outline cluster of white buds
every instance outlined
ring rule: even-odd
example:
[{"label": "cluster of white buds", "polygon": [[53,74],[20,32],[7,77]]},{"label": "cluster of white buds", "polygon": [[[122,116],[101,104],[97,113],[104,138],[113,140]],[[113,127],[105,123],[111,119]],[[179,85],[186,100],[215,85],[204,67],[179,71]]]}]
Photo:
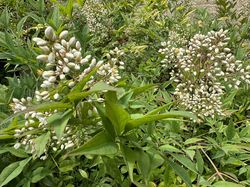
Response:
[{"label": "cluster of white buds", "polygon": [[90,31],[91,32],[95,34],[95,36],[101,37],[100,38],[100,39],[104,39],[108,37],[108,32],[111,30],[112,26],[111,20],[109,19],[108,12],[103,3],[99,1],[93,0],[87,0],[85,3],[83,8],[82,11],[86,18],[87,24]]},{"label": "cluster of white buds", "polygon": [[79,41],[77,41],[75,37],[69,37],[69,32],[65,30],[58,34],[50,26],[45,29],[45,39],[39,38],[35,38],[33,39],[41,50],[42,50],[43,54],[37,56],[37,60],[44,62],[46,69],[42,74],[43,81],[39,89],[35,91],[35,97],[33,100],[31,97],[19,99],[14,98],[11,106],[14,112],[14,113],[21,112],[25,112],[24,116],[25,122],[24,126],[20,129],[16,129],[14,136],[17,138],[17,143],[13,146],[16,148],[23,146],[33,154],[36,152],[34,144],[37,137],[41,134],[48,132],[50,132],[51,136],[46,149],[40,159],[46,159],[50,146],[55,151],[63,150],[71,148],[75,146],[77,141],[73,133],[72,126],[67,126],[63,135],[59,140],[55,135],[55,133],[48,125],[48,117],[59,111],[51,111],[43,112],[31,111],[30,108],[34,103],[38,104],[43,102],[60,101],[63,97],[63,93],[60,93],[60,85],[68,85],[69,89],[73,87],[86,76],[96,67],[99,68],[97,73],[92,76],[88,84],[90,86],[100,80],[105,81],[109,84],[115,83],[121,78],[119,75],[118,69],[124,69],[124,63],[118,59],[123,55],[123,52],[117,48],[113,50],[111,50],[107,62],[102,61],[98,61],[90,55],[82,57],[81,50],[81,45]]},{"label": "cluster of white buds", "polygon": [[173,66],[177,61],[176,57],[178,53],[179,49],[178,47],[182,46],[186,46],[188,41],[187,41],[185,37],[178,33],[174,31],[170,31],[169,33],[169,37],[167,42],[161,42],[162,49],[159,49],[159,53],[164,57],[162,61],[161,62],[163,68],[172,68]]},{"label": "cluster of white buds", "polygon": [[221,99],[225,89],[233,87],[237,89],[240,85],[242,81],[250,85],[250,77],[249,66],[245,68],[242,62],[238,60],[236,60],[230,49],[227,47],[229,38],[226,35],[227,31],[221,30],[217,32],[211,31],[206,35],[200,34],[196,34],[189,42],[185,48],[173,48],[177,52],[176,57],[173,62],[171,61],[165,62],[169,64],[174,62],[171,74],[171,79],[177,84],[176,87],[175,94],[182,106],[196,113],[199,117],[209,116],[213,117],[216,115],[222,115],[223,113]]},{"label": "cluster of white buds", "polygon": [[59,140],[58,137],[56,135],[55,131],[52,131],[52,138],[50,146],[51,146],[53,151],[55,152],[59,150],[65,150],[75,146],[77,142],[76,133],[75,135],[71,127],[67,126],[65,128],[65,132],[61,138]]},{"label": "cluster of white buds", "polygon": [[106,54],[107,59],[108,59],[107,63],[104,64],[99,68],[97,73],[104,78],[101,78],[108,84],[112,84],[116,82],[121,79],[121,77],[119,73],[119,68],[120,70],[125,69],[124,67],[124,63],[121,59],[124,54],[124,52],[116,47],[115,49],[108,51],[110,52]]}]

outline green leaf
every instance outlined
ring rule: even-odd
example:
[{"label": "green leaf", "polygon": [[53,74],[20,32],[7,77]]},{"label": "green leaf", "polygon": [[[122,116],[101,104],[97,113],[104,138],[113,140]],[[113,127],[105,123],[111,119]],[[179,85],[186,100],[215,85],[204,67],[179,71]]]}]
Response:
[{"label": "green leaf", "polygon": [[76,91],[76,90],[68,94],[68,97],[70,100],[71,101],[81,100],[94,93],[96,93],[100,91],[108,90],[113,91],[117,91],[117,88],[111,86],[103,82],[99,82],[95,84],[89,91],[81,92]]},{"label": "green leaf", "polygon": [[65,112],[62,112],[56,113],[52,115],[48,118],[48,125],[49,125],[55,130],[56,136],[59,138],[57,139],[61,139],[62,136],[65,128],[68,123],[68,122],[72,115],[72,110],[70,109]]},{"label": "green leaf", "polygon": [[97,66],[96,68],[93,68],[83,79],[72,88],[70,93],[77,93],[81,92],[84,88],[86,84],[90,79],[96,72],[98,70]]},{"label": "green leaf", "polygon": [[197,174],[196,166],[195,165],[191,160],[184,156],[176,154],[171,154],[174,158],[187,168],[193,172]]},{"label": "green leaf", "polygon": [[242,185],[231,182],[223,181],[219,181],[215,183],[214,182],[213,187],[245,187]]},{"label": "green leaf", "polygon": [[17,27],[17,33],[23,34],[22,33],[22,32],[24,24],[29,16],[26,16],[24,17],[18,22]]},{"label": "green leaf", "polygon": [[188,139],[183,143],[186,145],[196,143],[204,140],[200,138],[190,138]]},{"label": "green leaf", "polygon": [[50,139],[50,132],[48,132],[46,133],[41,135],[35,139],[35,144],[34,144],[35,146],[36,156],[39,157],[43,154],[47,144]]},{"label": "green leaf", "polygon": [[107,117],[109,118],[113,125],[117,135],[120,135],[124,132],[125,126],[127,122],[130,118],[130,116],[123,108],[118,102],[117,99],[116,92],[112,92],[110,91],[105,94],[105,106]]},{"label": "green leaf", "polygon": [[122,148],[124,159],[128,168],[128,171],[130,179],[133,182],[134,181],[133,176],[133,172],[136,160],[137,160],[138,155],[137,150],[133,150],[128,147],[124,146],[122,146]]},{"label": "green leaf", "polygon": [[138,157],[140,159],[137,160],[138,166],[141,172],[143,177],[144,177],[146,181],[149,179],[151,168],[152,170],[151,165],[151,160],[149,155],[143,151],[140,151]]},{"label": "green leaf", "polygon": [[28,163],[31,159],[31,157],[21,161],[15,162],[11,164],[5,168],[3,170],[0,175],[0,187],[1,187],[7,184],[16,177],[22,172],[24,168]]},{"label": "green leaf", "polygon": [[226,131],[226,135],[228,139],[228,140],[232,140],[236,133],[235,127],[233,123],[231,123],[227,126]]},{"label": "green leaf", "polygon": [[12,147],[7,147],[3,149],[15,156],[21,158],[27,158],[29,156],[24,150],[20,149],[22,148],[16,149]]},{"label": "green leaf", "polygon": [[39,167],[35,169],[32,173],[31,177],[31,181],[32,183],[36,183],[41,180],[45,177],[51,173],[52,172],[47,169],[43,167]]},{"label": "green leaf", "polygon": [[199,150],[197,150],[196,153],[196,158],[197,164],[196,162],[196,167],[200,175],[201,173],[202,175],[204,168],[204,163],[203,159]]},{"label": "green leaf", "polygon": [[79,165],[79,163],[73,160],[62,160],[64,161],[60,162],[59,167],[60,172],[65,172],[72,171],[74,168],[75,167]]},{"label": "green leaf", "polygon": [[169,164],[178,176],[180,176],[185,183],[190,187],[192,187],[192,183],[190,178],[187,172],[184,168],[177,164],[169,160],[168,162]]},{"label": "green leaf", "polygon": [[146,123],[153,122],[155,121],[164,119],[169,118],[186,117],[186,118],[197,119],[196,116],[189,112],[181,111],[172,111],[165,113],[161,114],[151,115],[145,115],[142,117],[137,119],[131,120],[129,120],[126,126],[126,131],[128,131],[130,130]]},{"label": "green leaf", "polygon": [[98,155],[110,155],[115,154],[118,152],[118,148],[117,144],[113,142],[109,136],[105,131],[102,131],[96,135],[86,143],[78,148],[70,152],[67,156],[73,156],[89,154]]},{"label": "green leaf", "polygon": [[63,109],[72,108],[71,104],[69,103],[53,102],[46,102],[48,103],[44,103],[37,105],[31,107],[26,110],[25,111],[25,112],[32,111],[38,111],[42,112],[52,110],[58,110]]},{"label": "green leaf", "polygon": [[88,179],[88,173],[85,171],[81,169],[78,170],[81,175],[84,179]]},{"label": "green leaf", "polygon": [[149,84],[144,86],[138,87],[133,89],[133,96],[135,96],[140,94],[150,89],[152,89],[156,87],[156,85],[154,84]]},{"label": "green leaf", "polygon": [[166,151],[171,152],[182,153],[182,151],[173,146],[166,144],[167,145],[163,145],[159,147],[161,151]]}]

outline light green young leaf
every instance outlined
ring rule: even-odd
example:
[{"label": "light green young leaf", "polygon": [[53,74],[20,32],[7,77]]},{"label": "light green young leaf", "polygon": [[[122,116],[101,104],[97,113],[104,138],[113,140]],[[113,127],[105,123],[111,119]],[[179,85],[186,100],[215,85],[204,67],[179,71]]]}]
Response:
[{"label": "light green young leaf", "polygon": [[168,144],[164,145],[163,145],[159,147],[161,151],[165,151],[172,152],[181,153],[183,152],[179,149],[178,149],[175,147]]},{"label": "light green young leaf", "polygon": [[22,172],[24,168],[28,163],[31,159],[31,157],[21,161],[15,162],[11,164],[5,168],[3,170],[0,175],[0,187],[1,187],[7,184],[16,177]]},{"label": "light green young leaf", "polygon": [[117,144],[113,142],[109,136],[105,131],[102,131],[96,135],[86,143],[78,148],[72,151],[67,155],[65,156],[73,156],[89,154],[98,155],[110,155],[115,154],[118,152],[118,148]]}]

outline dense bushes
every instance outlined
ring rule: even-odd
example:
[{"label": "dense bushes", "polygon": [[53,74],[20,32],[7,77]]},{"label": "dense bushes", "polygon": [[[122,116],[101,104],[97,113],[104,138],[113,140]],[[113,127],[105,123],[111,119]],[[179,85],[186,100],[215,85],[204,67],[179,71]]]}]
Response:
[{"label": "dense bushes", "polygon": [[0,186],[157,186],[161,187],[180,186],[250,186],[250,150],[249,146],[250,128],[249,118],[250,100],[249,90],[250,76],[250,38],[249,15],[236,12],[236,4],[226,0],[216,1],[217,13],[212,15],[204,9],[193,7],[190,1],[158,1],[139,0],[121,1],[91,0],[43,1],[28,0],[30,1],[0,1],[2,13],[0,17],[0,61],[1,65],[0,106]]}]

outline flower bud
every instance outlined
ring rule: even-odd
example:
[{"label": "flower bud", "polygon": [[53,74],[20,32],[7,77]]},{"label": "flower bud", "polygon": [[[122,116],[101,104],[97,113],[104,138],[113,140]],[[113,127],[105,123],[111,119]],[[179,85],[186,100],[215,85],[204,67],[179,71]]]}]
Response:
[{"label": "flower bud", "polygon": [[50,26],[46,28],[45,31],[45,37],[50,40],[53,40],[54,32],[52,27]]},{"label": "flower bud", "polygon": [[59,36],[59,39],[65,39],[67,36],[68,35],[68,31],[66,30],[64,31],[62,31]]},{"label": "flower bud", "polygon": [[43,62],[47,62],[48,60],[48,55],[40,55],[36,57],[36,59]]}]

